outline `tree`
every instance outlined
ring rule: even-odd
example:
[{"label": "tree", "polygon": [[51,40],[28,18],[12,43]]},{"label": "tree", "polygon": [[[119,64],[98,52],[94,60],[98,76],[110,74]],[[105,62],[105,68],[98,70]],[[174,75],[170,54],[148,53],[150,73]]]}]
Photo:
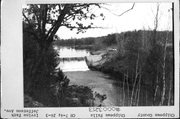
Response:
[{"label": "tree", "polygon": [[[38,68],[43,59],[45,59],[45,55],[49,47],[52,43],[54,39],[54,37],[56,33],[61,26],[64,26],[71,29],[71,30],[76,29],[77,29],[77,33],[82,32],[83,32],[87,29],[92,28],[97,28],[95,27],[94,27],[92,22],[88,25],[83,25],[83,20],[87,20],[88,19],[92,20],[99,16],[93,14],[90,8],[93,6],[96,7],[100,8],[100,5],[95,3],[83,4],[78,3],[76,4],[28,4],[26,8],[23,9],[23,13],[24,27],[28,27],[29,28],[24,28],[24,32],[28,32],[30,34],[34,36],[34,38],[38,44],[39,45],[39,49],[37,57],[38,61],[35,62],[33,68],[33,73],[30,74],[33,76],[36,74]],[[103,14],[98,15],[104,18]]]},{"label": "tree", "polygon": [[[62,76],[57,76],[57,72],[56,68],[58,63],[57,54],[52,47],[52,43],[56,38],[57,40],[56,33],[60,27],[64,26],[72,30],[77,28],[77,33],[82,32],[90,28],[97,28],[93,25],[92,20],[98,17],[104,18],[103,14],[96,15],[92,13],[91,7],[95,7],[100,8],[99,4],[92,3],[86,4],[82,4],[76,3],[78,4],[29,4],[24,8],[22,13],[23,17],[23,53],[24,75],[24,93],[29,95],[33,97],[37,100],[41,102],[41,101],[47,104],[56,105],[57,101],[55,101],[56,99],[52,94],[51,89],[52,89],[51,85],[54,83],[55,84],[58,82],[63,82]],[[84,21],[88,19],[91,21],[88,25],[83,25]]]},{"label": "tree", "polygon": [[[30,72],[30,76],[31,74],[32,78],[37,74],[37,70],[41,63],[47,58],[46,53],[48,49],[51,45],[54,39],[54,37],[56,33],[60,27],[64,26],[71,29],[71,30],[76,29],[77,29],[77,33],[82,32],[90,28],[98,28],[94,26],[92,22],[87,25],[83,25],[83,20],[88,20],[86,19],[92,20],[99,16],[103,18],[105,18],[103,14],[96,15],[92,13],[92,6],[95,7],[100,8],[100,5],[95,3],[83,4],[78,3],[76,4],[28,4],[26,8],[24,8],[22,13],[23,15],[23,19],[24,23],[28,28],[29,29],[25,28],[23,32],[27,32],[32,35],[33,35],[35,39],[39,46],[38,54],[36,59],[38,59],[37,61],[33,63],[32,69]],[[43,67],[46,68],[48,67]]]},{"label": "tree", "polygon": [[[96,18],[98,16],[94,14],[93,14],[90,8],[93,6],[96,7],[100,8],[100,5],[95,3],[83,4],[77,3],[79,4],[31,4],[27,5],[27,7],[23,9],[23,13],[24,21],[31,27],[31,31],[29,31],[31,34],[35,36],[37,41],[41,48],[42,49],[47,49],[53,41],[53,38],[56,33],[61,26],[64,26],[71,29],[77,29],[77,33],[82,32],[83,32],[87,29],[91,28],[95,28],[97,27],[93,27],[93,23],[92,22],[88,25],[83,25],[83,20],[87,20],[88,19],[92,20]],[[103,18],[104,18],[104,15],[102,14],[98,15]]]}]

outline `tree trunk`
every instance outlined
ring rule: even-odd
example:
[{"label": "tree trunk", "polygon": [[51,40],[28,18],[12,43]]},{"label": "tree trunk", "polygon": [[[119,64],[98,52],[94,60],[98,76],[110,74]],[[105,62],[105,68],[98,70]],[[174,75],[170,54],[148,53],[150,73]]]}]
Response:
[{"label": "tree trunk", "polygon": [[138,104],[137,103],[137,99],[138,95],[137,97],[138,93],[138,83],[135,90],[137,90],[135,92],[134,105]]},{"label": "tree trunk", "polygon": [[139,59],[139,53],[138,51],[137,62],[136,60],[136,65],[135,70],[136,68],[135,73],[135,80],[133,86],[131,97],[131,100],[130,105],[132,106],[133,99],[134,93],[135,88],[137,79],[138,77],[138,73]]},{"label": "tree trunk", "polygon": [[127,70],[127,75],[126,80],[128,92],[127,93],[127,104],[129,104],[129,86],[128,77],[129,79],[128,75],[128,71]]},{"label": "tree trunk", "polygon": [[168,32],[167,35],[164,46],[164,53],[163,58],[162,71],[163,69],[162,76],[163,74],[162,78],[163,84],[163,88],[162,92],[160,105],[163,105],[165,99],[166,87],[166,54],[167,44],[168,36]]},{"label": "tree trunk", "polygon": [[148,99],[147,90],[147,89],[146,87],[145,98],[146,106],[148,103],[147,97]]},{"label": "tree trunk", "polygon": [[140,76],[138,84],[138,94],[137,103],[137,107],[139,104],[139,100],[141,88],[141,80],[142,76],[140,72]]},{"label": "tree trunk", "polygon": [[123,84],[123,105],[124,107],[125,99],[125,86],[124,88],[125,84],[124,86],[125,82],[125,75],[124,73]]},{"label": "tree trunk", "polygon": [[169,93],[168,100],[168,106],[172,105],[171,104],[171,96],[172,84],[172,78],[170,81]]},{"label": "tree trunk", "polygon": [[[153,103],[155,103],[156,100],[157,92],[159,87],[159,81],[158,81],[159,79],[158,79],[159,77],[158,77],[158,73],[156,77],[156,86],[155,86],[154,99],[153,99]],[[153,105],[154,105],[154,104]]]}]

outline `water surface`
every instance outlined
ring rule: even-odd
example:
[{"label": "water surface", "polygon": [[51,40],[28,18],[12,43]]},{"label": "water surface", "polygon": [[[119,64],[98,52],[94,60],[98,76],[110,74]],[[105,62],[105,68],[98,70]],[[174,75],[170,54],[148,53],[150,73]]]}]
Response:
[{"label": "water surface", "polygon": [[[71,71],[85,71],[89,70],[88,66],[87,66],[84,58],[85,56],[89,56],[90,55],[89,51],[84,49],[78,50],[75,49],[70,47],[60,47],[56,46],[55,49],[58,50],[59,55],[62,60],[63,58],[66,59],[66,60],[62,61],[60,63],[58,67],[60,67],[64,72]],[[81,60],[78,60],[78,58],[81,58]],[[77,60],[73,60],[76,58],[77,58]],[[67,62],[67,60],[67,58],[68,60]]]}]

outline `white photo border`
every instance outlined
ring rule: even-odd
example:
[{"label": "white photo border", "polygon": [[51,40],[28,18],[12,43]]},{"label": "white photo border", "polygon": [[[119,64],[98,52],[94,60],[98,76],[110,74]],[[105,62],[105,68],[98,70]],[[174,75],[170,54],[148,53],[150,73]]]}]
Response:
[{"label": "white photo border", "polygon": [[[180,29],[179,22],[179,0],[120,0],[87,0],[89,1],[81,0],[1,0],[1,40],[2,38],[1,45],[1,101],[1,118],[26,118],[24,117],[13,117],[12,114],[19,110],[32,110],[37,111],[38,117],[36,118],[56,118],[48,115],[59,114],[70,115],[74,114],[77,116],[73,117],[68,116],[68,118],[96,118],[91,114],[105,114],[110,112],[105,111],[101,108],[78,107],[70,108],[62,107],[64,108],[24,108],[23,95],[23,60],[22,31],[22,5],[30,3],[35,4],[44,3],[42,4],[49,3],[67,3],[88,2],[97,2],[101,3],[108,2],[149,2],[174,2],[174,21],[175,25],[174,30],[175,35],[174,36],[174,58],[175,60],[174,65],[175,71],[174,69],[175,87],[175,101],[174,106],[155,106],[123,107],[119,107],[121,111],[113,113],[124,114],[126,118],[142,118],[138,117],[138,113],[150,114],[161,113],[165,113],[174,114],[174,117],[178,118],[179,116],[179,57],[179,27]],[[30,118],[35,118],[34,116]],[[119,118],[121,117],[116,117]],[[173,117],[168,117],[171,118]]]}]

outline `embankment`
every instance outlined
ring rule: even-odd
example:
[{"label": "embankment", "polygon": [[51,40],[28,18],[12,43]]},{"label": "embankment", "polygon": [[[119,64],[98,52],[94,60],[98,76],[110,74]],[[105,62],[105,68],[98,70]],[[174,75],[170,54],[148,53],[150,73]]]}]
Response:
[{"label": "embankment", "polygon": [[87,65],[91,70],[95,70],[100,71],[102,72],[110,75],[117,78],[122,78],[122,74],[120,70],[119,69],[120,65],[122,65],[122,63],[117,62],[115,59],[117,52],[117,50],[112,48],[108,48],[104,50],[102,50],[91,52],[91,55],[90,56],[86,56],[85,59]]}]

